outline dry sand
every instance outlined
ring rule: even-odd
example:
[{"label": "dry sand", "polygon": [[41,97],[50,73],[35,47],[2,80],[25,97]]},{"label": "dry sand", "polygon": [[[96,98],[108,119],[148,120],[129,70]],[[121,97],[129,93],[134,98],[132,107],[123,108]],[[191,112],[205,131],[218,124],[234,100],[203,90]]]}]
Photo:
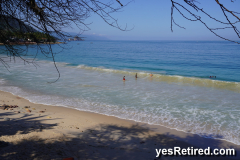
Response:
[{"label": "dry sand", "polygon": [[131,160],[156,160],[160,159],[164,160],[183,159],[238,159],[239,155],[235,156],[215,157],[201,156],[162,156],[156,159],[156,153],[155,149],[172,148],[177,146],[183,148],[193,147],[196,148],[205,148],[209,146],[213,149],[216,148],[235,148],[237,153],[240,153],[240,146],[221,140],[206,139],[193,134],[178,131],[155,125],[149,125],[132,121],[124,120],[113,117],[88,112],[78,111],[73,109],[56,106],[50,106],[32,103],[27,100],[9,93],[0,91],[0,106],[5,105],[18,105],[18,108],[10,108],[7,110],[0,109],[0,159],[19,160],[46,160],[55,159],[60,160],[71,157],[75,160],[80,159],[108,159]]}]

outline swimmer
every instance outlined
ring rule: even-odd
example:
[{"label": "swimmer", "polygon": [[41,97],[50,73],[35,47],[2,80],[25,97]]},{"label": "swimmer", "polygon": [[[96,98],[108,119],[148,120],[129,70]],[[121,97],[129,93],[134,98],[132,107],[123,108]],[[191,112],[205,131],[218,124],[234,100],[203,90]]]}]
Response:
[{"label": "swimmer", "polygon": [[137,76],[137,74],[136,72],[135,78],[139,78]]},{"label": "swimmer", "polygon": [[125,75],[123,78],[123,81],[125,81]]},{"label": "swimmer", "polygon": [[151,77],[154,75],[151,73],[150,76]]},{"label": "swimmer", "polygon": [[208,76],[211,78],[216,78],[216,76]]}]

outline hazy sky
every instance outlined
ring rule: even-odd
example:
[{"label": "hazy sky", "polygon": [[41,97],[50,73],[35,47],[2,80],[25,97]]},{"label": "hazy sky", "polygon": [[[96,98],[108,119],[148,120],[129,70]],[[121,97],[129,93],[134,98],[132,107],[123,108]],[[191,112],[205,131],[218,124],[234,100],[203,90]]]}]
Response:
[{"label": "hazy sky", "polygon": [[[83,34],[102,36],[106,37],[113,40],[221,40],[211,33],[204,25],[199,22],[194,22],[188,21],[181,16],[175,8],[174,13],[174,18],[177,23],[187,29],[182,29],[174,25],[172,33],[170,28],[171,22],[171,0],[135,0],[121,10],[121,12],[115,13],[113,15],[118,21],[119,25],[123,28],[127,25],[128,29],[133,29],[129,31],[121,31],[108,25],[98,16],[94,14],[84,22],[89,23],[93,23],[88,26],[92,29]],[[222,20],[226,22],[220,8],[216,3],[215,0],[198,0],[198,5],[213,16]],[[220,2],[225,4],[229,9],[240,12],[240,2],[238,1],[231,2],[231,0],[220,0]],[[222,31],[218,31],[221,35],[228,38],[237,39],[237,36],[230,29],[226,29]],[[200,14],[202,18],[210,27],[224,27],[219,24],[214,22],[205,16],[203,16]],[[130,0],[120,0],[121,3],[126,4]],[[187,12],[183,12],[187,17],[192,18]],[[174,0],[182,4],[184,4],[183,0]],[[75,30],[66,30],[73,32],[79,32],[76,28]],[[199,14],[199,13],[191,9],[194,13]],[[115,0],[113,1],[115,4]]]}]

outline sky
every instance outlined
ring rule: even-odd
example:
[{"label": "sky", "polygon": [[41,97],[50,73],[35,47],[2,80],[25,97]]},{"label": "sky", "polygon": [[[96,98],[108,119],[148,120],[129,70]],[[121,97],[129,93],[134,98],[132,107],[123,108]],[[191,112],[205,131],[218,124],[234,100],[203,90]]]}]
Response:
[{"label": "sky", "polygon": [[[134,0],[118,12],[111,15],[118,20],[118,24],[123,28],[127,25],[127,31],[122,31],[116,28],[109,26],[102,18],[92,12],[91,16],[84,22],[91,25],[89,25],[90,30],[83,33],[83,35],[93,35],[107,38],[111,40],[222,40],[213,34],[200,22],[194,22],[184,19],[175,8],[174,13],[174,20],[181,26],[185,28],[185,29],[180,28],[173,24],[173,33],[171,30],[171,0]],[[216,3],[215,0],[199,0],[195,3],[201,8],[202,8],[212,16],[226,22],[220,8]],[[224,26],[213,21],[207,17],[198,12],[197,12],[190,8],[193,13],[200,15],[202,20],[204,20],[209,27],[214,28],[220,28]],[[240,6],[240,2],[238,1],[231,2],[231,0],[220,0],[220,4],[221,3],[225,4],[228,8],[234,11],[238,11]],[[222,36],[231,39],[235,40],[239,39],[233,31],[228,29],[216,31]],[[72,29],[66,29],[65,31],[78,33],[80,31],[75,27]],[[128,0],[120,0],[121,3],[125,5],[130,1]],[[181,3],[189,9],[185,4],[183,0],[174,0],[177,2]],[[187,17],[191,18],[191,16],[186,12],[182,10]],[[114,0],[112,2],[116,5],[120,5]],[[235,18],[231,18],[231,20],[238,20]],[[240,24],[236,26],[240,28]]]}]

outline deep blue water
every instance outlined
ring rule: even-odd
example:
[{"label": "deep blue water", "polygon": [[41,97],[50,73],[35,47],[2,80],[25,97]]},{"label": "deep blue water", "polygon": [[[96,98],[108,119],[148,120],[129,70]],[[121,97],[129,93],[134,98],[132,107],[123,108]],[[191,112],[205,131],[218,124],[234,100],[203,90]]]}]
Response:
[{"label": "deep blue water", "polygon": [[210,76],[216,76],[218,80],[240,82],[240,45],[229,42],[221,41],[213,42],[215,41],[201,41],[197,42],[193,41],[185,42],[187,41],[95,41],[91,43],[88,41],[81,42],[70,42],[69,45],[74,47],[66,52],[65,50],[56,57],[57,61],[70,63],[70,65],[79,65],[83,64],[88,66],[97,67],[102,67],[121,70],[127,69],[151,72],[169,75],[176,75],[192,77],[207,78]]}]

